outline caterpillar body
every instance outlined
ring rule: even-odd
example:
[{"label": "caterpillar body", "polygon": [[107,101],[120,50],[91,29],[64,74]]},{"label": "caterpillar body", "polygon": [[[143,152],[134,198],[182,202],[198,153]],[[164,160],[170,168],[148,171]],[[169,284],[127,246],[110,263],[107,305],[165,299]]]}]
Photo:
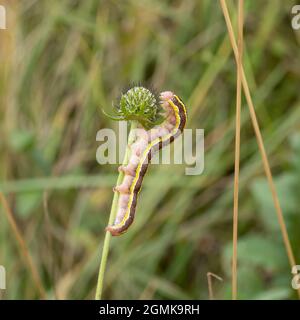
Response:
[{"label": "caterpillar body", "polygon": [[154,127],[152,130],[146,130],[140,127],[137,131],[136,139],[130,147],[131,154],[127,166],[119,166],[119,171],[124,172],[124,178],[122,183],[114,188],[114,192],[119,192],[118,207],[116,218],[113,224],[106,227],[106,230],[110,232],[113,236],[124,234],[133,222],[136,210],[137,200],[142,184],[143,179],[147,171],[151,159],[156,152],[165,146],[171,143],[182,133],[186,123],[187,117],[186,107],[179,97],[170,91],[160,93],[160,103],[165,112],[165,119],[163,123]]}]

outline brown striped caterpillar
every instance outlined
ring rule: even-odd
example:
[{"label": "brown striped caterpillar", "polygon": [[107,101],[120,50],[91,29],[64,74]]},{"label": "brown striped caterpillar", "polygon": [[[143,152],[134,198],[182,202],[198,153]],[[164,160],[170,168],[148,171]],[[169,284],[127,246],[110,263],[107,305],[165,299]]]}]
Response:
[{"label": "brown striped caterpillar", "polygon": [[172,142],[182,133],[186,123],[187,117],[186,107],[179,97],[169,91],[160,93],[161,105],[167,115],[164,122],[150,130],[140,128],[134,142],[131,146],[131,153],[128,165],[119,167],[120,171],[124,172],[124,178],[122,183],[114,188],[114,192],[119,192],[118,207],[116,218],[113,225],[106,226],[106,230],[114,236],[120,235],[127,231],[134,219],[136,208],[138,195],[141,188],[143,179],[149,164],[154,153]]}]

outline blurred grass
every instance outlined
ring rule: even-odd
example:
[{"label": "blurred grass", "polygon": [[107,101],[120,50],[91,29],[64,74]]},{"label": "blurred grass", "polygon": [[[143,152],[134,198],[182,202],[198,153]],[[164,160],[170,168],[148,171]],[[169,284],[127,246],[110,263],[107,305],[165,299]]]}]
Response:
[{"label": "blurred grass", "polygon": [[[109,108],[122,88],[135,81],[153,84],[160,90],[170,89],[179,94],[186,103],[190,114],[188,128],[205,128],[205,170],[201,176],[184,176],[183,166],[151,166],[139,201],[136,220],[131,230],[121,238],[113,239],[106,276],[104,296],[111,299],[155,298],[162,299],[208,299],[206,272],[214,272],[224,279],[223,283],[214,282],[214,293],[217,298],[230,299],[230,279],[231,231],[234,155],[234,125],[236,70],[219,3],[208,0],[164,1],[153,0],[133,1],[57,1],[4,1],[8,12],[8,30],[0,33],[0,145],[1,175],[0,190],[5,193],[40,274],[49,298],[89,299],[94,297],[100,253],[112,197],[111,189],[117,178],[116,166],[99,166],[96,161],[96,132],[102,128],[117,128],[117,124],[104,117],[98,106]],[[300,34],[290,28],[290,9],[295,1],[269,1],[262,2],[245,1],[245,67],[255,104],[293,246],[299,262],[300,257],[299,216],[299,134],[300,107],[298,86],[300,73],[298,58]],[[239,260],[239,297],[253,299],[279,299],[296,297],[290,285],[291,277],[274,210],[263,173],[260,157],[246,107],[242,105]],[[0,217],[0,263],[7,268],[7,290],[1,295],[8,299],[26,299],[38,297],[1,208]],[[233,15],[235,1],[228,1]]]}]

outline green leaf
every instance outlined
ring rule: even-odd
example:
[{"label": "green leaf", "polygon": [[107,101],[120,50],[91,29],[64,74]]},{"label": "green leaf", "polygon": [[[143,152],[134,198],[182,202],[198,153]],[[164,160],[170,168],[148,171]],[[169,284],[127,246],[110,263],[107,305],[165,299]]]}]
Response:
[{"label": "green leaf", "polygon": [[[238,285],[239,299],[267,299],[267,296],[285,297],[290,294],[289,281],[286,281],[286,277],[290,276],[289,271],[289,267],[284,248],[282,243],[270,239],[265,236],[257,234],[254,234],[240,238],[238,245]],[[223,268],[228,277],[231,277],[232,243],[229,243],[225,248],[223,252],[222,261]],[[223,293],[228,300],[231,296],[231,285],[225,285]],[[279,291],[285,284],[286,292]],[[265,275],[271,276],[267,283]]]},{"label": "green leaf", "polygon": [[27,193],[22,193],[17,196],[16,202],[16,206],[17,212],[21,217],[25,218],[29,217],[33,210],[37,208],[37,206],[41,203],[42,199],[42,193],[40,192],[25,192]]},{"label": "green leaf", "polygon": [[300,160],[299,162],[300,156],[300,133],[296,133],[295,135],[294,133],[290,139],[290,144],[294,152],[290,160],[291,163],[296,172],[295,172],[298,176],[298,180],[299,182],[300,172]]},{"label": "green leaf", "polygon": [[275,288],[265,291],[262,292],[258,294],[253,298],[256,300],[280,300],[289,299],[291,295],[291,289],[290,289],[286,287],[281,287],[283,288]]},{"label": "green leaf", "polygon": [[[239,266],[245,266],[258,267],[268,272],[274,273],[286,268],[288,268],[288,264],[286,256],[283,245],[283,243],[272,240],[264,236],[256,234],[240,238],[238,245],[238,256]],[[230,243],[224,250],[223,260],[223,264],[225,272],[230,276],[231,270],[232,244]]]},{"label": "green leaf", "polygon": [[[257,212],[265,227],[267,229],[271,231],[280,231],[279,224],[277,218],[273,199],[266,179],[262,178],[257,178],[253,183],[251,187],[251,191],[255,201],[259,210]],[[285,216],[288,224],[289,217],[297,212],[298,205],[298,201],[296,192],[297,188],[297,178],[292,174],[284,174],[274,180],[279,199],[283,213]]]},{"label": "green leaf", "polygon": [[[247,266],[239,266],[238,271],[238,299],[253,299],[258,294],[263,291],[264,287],[263,279],[256,269],[251,266]],[[231,299],[231,285],[232,284],[228,283],[224,285],[221,295],[222,299]]]},{"label": "green leaf", "polygon": [[10,135],[9,139],[9,143],[13,150],[19,152],[24,151],[28,149],[32,146],[34,141],[34,137],[33,133],[28,131],[22,130],[14,130]]}]

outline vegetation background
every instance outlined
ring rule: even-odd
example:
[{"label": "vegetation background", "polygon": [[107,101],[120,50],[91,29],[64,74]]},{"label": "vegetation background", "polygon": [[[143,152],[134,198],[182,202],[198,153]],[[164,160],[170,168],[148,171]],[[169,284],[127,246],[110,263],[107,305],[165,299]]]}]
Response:
[{"label": "vegetation background", "polygon": [[[5,195],[40,277],[48,299],[93,299],[104,236],[112,199],[112,189],[117,177],[117,166],[96,164],[97,132],[101,128],[117,128],[117,124],[102,115],[100,105],[108,111],[122,88],[135,81],[153,85],[160,91],[169,89],[179,94],[186,103],[190,115],[188,128],[205,128],[205,170],[201,176],[184,176],[184,166],[152,166],[145,181],[138,205],[136,220],[129,233],[113,240],[106,273],[104,299],[208,299],[207,271],[223,277],[223,282],[213,281],[214,294],[217,299],[231,298],[231,265],[235,114],[236,67],[219,2],[208,0],[142,1],[92,0],[79,1],[73,0],[10,0],[0,2],[7,7],[7,31],[0,30],[0,189]],[[300,198],[300,123],[299,56],[300,32],[291,29],[291,8],[297,1],[251,1],[245,0],[245,68],[295,254],[300,262]],[[243,102],[242,111],[239,236],[238,297],[250,299],[293,299],[297,296],[291,286],[292,275],[285,252],[271,196],[266,181],[247,106]],[[40,298],[2,205],[0,211],[0,264],[7,268],[7,290],[0,292],[3,299],[31,299]],[[236,22],[237,1],[228,1],[231,15]]]}]

